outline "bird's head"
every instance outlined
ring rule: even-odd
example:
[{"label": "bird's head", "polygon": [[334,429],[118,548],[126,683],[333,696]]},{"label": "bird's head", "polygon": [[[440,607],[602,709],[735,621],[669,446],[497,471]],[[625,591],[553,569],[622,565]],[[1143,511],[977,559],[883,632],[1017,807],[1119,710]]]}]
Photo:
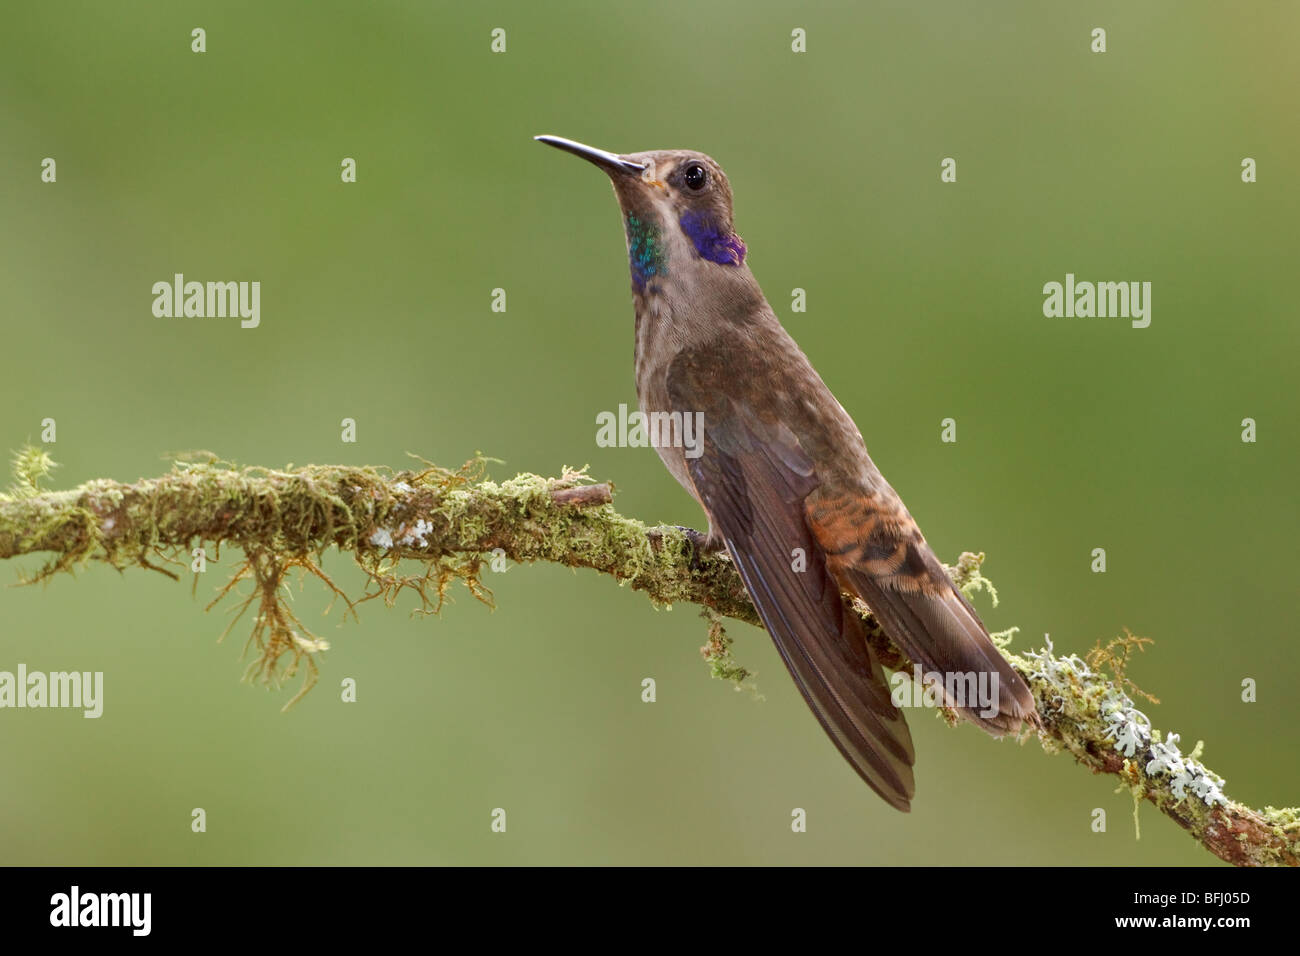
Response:
[{"label": "bird's head", "polygon": [[619,155],[560,137],[545,135],[535,139],[588,160],[608,173],[623,212],[633,284],[640,293],[654,293],[668,280],[694,286],[696,280],[723,277],[712,270],[737,269],[743,266],[747,247],[733,229],[732,194],[728,181],[720,166],[706,154],[685,150],[659,150]]}]

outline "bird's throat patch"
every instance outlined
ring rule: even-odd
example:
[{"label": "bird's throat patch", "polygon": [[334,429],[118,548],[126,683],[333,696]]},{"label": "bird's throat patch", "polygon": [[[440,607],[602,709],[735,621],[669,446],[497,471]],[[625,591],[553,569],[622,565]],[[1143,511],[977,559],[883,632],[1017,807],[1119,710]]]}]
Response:
[{"label": "bird's throat patch", "polygon": [[629,213],[626,217],[626,230],[630,268],[634,283],[639,290],[644,290],[646,284],[652,277],[667,275],[666,252],[660,226],[652,220],[645,219]]},{"label": "bird's throat patch", "polygon": [[679,221],[683,231],[692,241],[699,255],[708,261],[723,265],[738,266],[744,262],[747,247],[738,235],[721,229],[717,224],[689,209],[682,214]]}]

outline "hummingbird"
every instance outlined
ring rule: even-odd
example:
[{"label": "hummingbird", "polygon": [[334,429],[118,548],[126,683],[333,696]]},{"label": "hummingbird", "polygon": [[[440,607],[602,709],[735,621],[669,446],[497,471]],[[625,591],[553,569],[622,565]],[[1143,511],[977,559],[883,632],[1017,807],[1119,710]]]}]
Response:
[{"label": "hummingbird", "polygon": [[[746,262],[747,247],[734,229],[732,187],[718,163],[701,152],[678,149],[619,154],[545,134],[536,140],[590,161],[607,173],[622,211],[635,316],[635,379],[640,409],[648,422],[658,415],[703,423],[695,444],[651,439],[668,472],[698,501],[709,521],[704,550],[726,550],[794,682],[826,733],[858,775],[893,808],[907,812],[915,792],[913,743],[903,713],[894,705],[881,665],[844,593],[864,600],[888,638],[927,675],[942,680],[944,704],[995,737],[1038,720],[1030,688],[995,647],[977,613],[933,553],[903,502],[871,460],[860,431],[779,321]],[[979,703],[955,692],[962,680],[993,691]]]}]

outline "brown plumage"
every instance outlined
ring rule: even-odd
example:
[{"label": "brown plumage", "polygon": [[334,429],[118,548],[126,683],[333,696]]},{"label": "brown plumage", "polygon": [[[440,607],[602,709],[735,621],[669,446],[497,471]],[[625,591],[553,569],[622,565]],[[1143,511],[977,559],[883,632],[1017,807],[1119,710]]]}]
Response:
[{"label": "brown plumage", "polygon": [[893,807],[907,811],[914,792],[912,742],[902,713],[893,705],[882,671],[841,591],[865,600],[893,642],[926,673],[997,676],[996,713],[982,716],[978,705],[959,708],[964,717],[997,736],[1035,718],[1034,701],[1026,684],[996,649],[970,603],[957,591],[901,501],[871,461],[859,431],[777,319],[744,261],[745,249],[733,227],[730,185],[718,164],[703,154],[681,150],[615,155],[554,137],[538,138],[590,160],[608,172],[625,216],[636,314],[636,382],[641,411],[703,415],[702,447],[662,444],[655,448],[670,472],[700,502],[710,521],[709,542],[727,548],[795,683],[833,742],[862,778]]}]

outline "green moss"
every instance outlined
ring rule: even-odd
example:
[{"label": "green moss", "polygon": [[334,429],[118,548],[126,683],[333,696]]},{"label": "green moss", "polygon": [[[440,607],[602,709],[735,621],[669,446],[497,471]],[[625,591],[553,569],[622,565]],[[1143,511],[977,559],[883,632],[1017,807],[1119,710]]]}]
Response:
[{"label": "green moss", "polygon": [[716,613],[706,608],[701,612],[701,616],[709,622],[707,642],[699,649],[703,658],[709,665],[711,676],[716,679],[731,682],[737,691],[747,689],[757,695],[756,686],[752,682],[753,673],[737,662],[732,653],[733,640],[726,632],[721,619]]},{"label": "green moss", "polygon": [[14,453],[12,460],[12,471],[13,481],[8,493],[0,497],[12,499],[33,497],[41,493],[40,484],[58,465],[45,450],[28,444]]}]

